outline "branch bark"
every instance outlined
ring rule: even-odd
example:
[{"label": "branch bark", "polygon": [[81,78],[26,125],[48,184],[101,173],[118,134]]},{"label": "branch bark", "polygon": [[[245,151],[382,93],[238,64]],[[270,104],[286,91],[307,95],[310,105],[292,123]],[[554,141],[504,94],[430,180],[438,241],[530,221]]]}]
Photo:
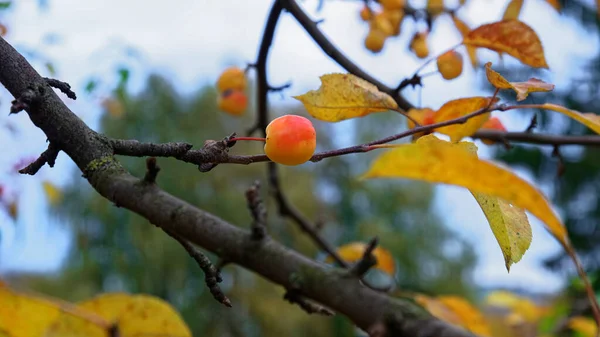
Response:
[{"label": "branch bark", "polygon": [[116,204],[140,215],[150,222],[214,253],[227,260],[245,267],[288,289],[299,289],[303,295],[320,303],[346,316],[366,332],[376,327],[385,326],[385,335],[392,336],[442,337],[447,336],[461,337],[473,336],[464,330],[444,323],[432,317],[421,308],[409,301],[393,298],[365,287],[356,279],[345,277],[344,271],[321,264],[283,246],[268,237],[261,241],[252,240],[250,233],[232,225],[167,193],[154,184],[148,184],[126,171],[114,156],[113,142],[105,136],[92,130],[65,105],[47,83],[19,53],[2,38],[0,38],[0,81],[17,100],[25,92],[35,94],[25,109],[33,123],[44,132],[50,142],[56,145],[73,160],[91,185],[99,194]]}]

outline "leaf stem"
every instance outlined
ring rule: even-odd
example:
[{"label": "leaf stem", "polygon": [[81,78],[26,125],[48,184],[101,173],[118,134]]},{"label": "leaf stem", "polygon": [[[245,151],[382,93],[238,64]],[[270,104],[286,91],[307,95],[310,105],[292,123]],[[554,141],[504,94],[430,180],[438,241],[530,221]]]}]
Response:
[{"label": "leaf stem", "polygon": [[266,142],[266,138],[258,137],[233,137],[235,138],[231,138],[229,141],[233,142],[236,141],[255,141]]}]

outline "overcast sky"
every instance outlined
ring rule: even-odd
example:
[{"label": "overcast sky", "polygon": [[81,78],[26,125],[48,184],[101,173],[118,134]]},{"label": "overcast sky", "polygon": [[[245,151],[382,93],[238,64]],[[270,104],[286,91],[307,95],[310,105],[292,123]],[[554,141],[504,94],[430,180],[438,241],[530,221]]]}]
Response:
[{"label": "overcast sky", "polygon": [[[264,23],[271,1],[205,0],[152,1],[148,0],[51,0],[46,10],[40,11],[35,0],[17,0],[12,11],[0,18],[10,29],[7,40],[21,51],[39,50],[53,61],[59,78],[72,84],[79,93],[91,73],[104,78],[114,76],[116,64],[128,64],[133,70],[132,89],[139,88],[148,72],[158,72],[167,76],[184,92],[194,90],[203,84],[213,84],[221,69],[230,64],[242,65],[255,58]],[[482,286],[514,286],[555,292],[561,285],[560,279],[540,268],[539,260],[558,251],[559,247],[531,215],[534,237],[531,247],[521,262],[513,266],[510,275],[506,272],[501,252],[481,211],[469,192],[459,187],[439,186],[435,207],[442,213],[447,225],[472,242],[480,258],[474,277]],[[316,13],[317,1],[303,1],[304,8],[317,18],[326,20],[319,26],[338,47],[370,73],[391,85],[412,74],[421,62],[405,52],[409,33],[388,42],[382,53],[374,55],[364,49],[362,42],[368,27],[357,20],[361,2],[327,1],[322,13]],[[58,268],[70,240],[65,227],[31,212],[21,216],[16,226],[4,215],[0,213],[0,271],[18,270],[47,271]],[[576,21],[562,18],[542,0],[525,1],[521,19],[534,28],[541,38],[551,70],[544,73],[543,79],[557,84],[558,91],[580,73],[579,66],[599,50],[598,41],[579,29]],[[327,57],[293,19],[285,13],[278,27],[269,61],[269,81],[276,85],[292,80],[294,86],[285,93],[288,98],[318,87],[320,74],[344,71]],[[45,149],[43,134],[32,126],[25,113],[9,118],[2,112],[0,124],[9,123],[21,131],[16,135],[0,132],[3,155],[0,159],[0,167],[7,168],[24,155],[35,156]],[[435,75],[426,79],[422,95],[423,105],[437,108],[448,99],[486,94],[477,84],[484,74],[467,66],[462,77],[448,83]],[[507,0],[471,0],[458,14],[472,26],[499,20]],[[8,169],[1,169],[0,184],[9,180],[25,192],[21,196],[33,210],[47,207],[38,180],[7,175]],[[461,38],[445,16],[436,26],[431,38],[432,54],[436,54],[458,43]],[[98,99],[79,94],[79,100],[68,103],[91,127],[97,127]],[[43,168],[36,179],[48,179],[60,185],[66,183],[69,176],[64,169],[74,167],[62,153],[54,170]],[[527,125],[529,117],[506,111],[501,118],[509,129],[520,130]],[[122,51],[124,46],[133,46],[141,53],[139,58],[125,58]],[[6,112],[11,99],[3,88],[0,109]],[[499,62],[495,54],[483,51],[480,55],[484,61]],[[37,68],[44,72],[43,62],[31,58]],[[407,96],[416,103],[416,93],[408,89]],[[534,182],[533,177],[519,171],[525,179]],[[403,30],[413,31],[411,24],[404,24]],[[505,56],[505,62],[518,63]],[[485,157],[488,152],[484,149],[480,155]]]}]

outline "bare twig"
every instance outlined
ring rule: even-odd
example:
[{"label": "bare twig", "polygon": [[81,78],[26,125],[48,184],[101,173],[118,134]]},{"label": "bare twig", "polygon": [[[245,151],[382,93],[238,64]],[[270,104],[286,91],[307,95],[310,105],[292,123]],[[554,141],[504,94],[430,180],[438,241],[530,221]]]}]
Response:
[{"label": "bare twig", "polygon": [[55,166],[55,161],[58,155],[59,151],[58,147],[52,142],[50,142],[47,149],[33,162],[24,168],[19,170],[18,173],[25,174],[34,175],[40,170],[43,165],[47,163],[51,167]]},{"label": "bare twig", "polygon": [[232,307],[231,301],[226,297],[218,285],[222,280],[220,273],[211,262],[206,255],[201,252],[192,244],[181,236],[170,230],[161,227],[167,234],[179,242],[193,259],[194,259],[205,274],[205,282],[211,293],[216,300],[228,307]]},{"label": "bare twig", "polygon": [[374,237],[369,243],[366,248],[361,259],[357,263],[351,267],[349,271],[349,275],[356,276],[360,278],[366,274],[369,269],[377,264],[377,258],[372,254],[378,243],[378,238]]},{"label": "bare twig", "polygon": [[266,234],[266,209],[262,200],[260,196],[260,184],[257,180],[246,192],[247,203],[252,215],[253,221],[251,227],[251,234],[252,238],[256,240],[260,240],[264,238]]},{"label": "bare twig", "polygon": [[160,168],[157,164],[156,158],[155,157],[151,157],[146,159],[146,163],[147,171],[145,175],[144,180],[145,182],[150,184],[154,184],[156,180],[156,178],[160,170]]},{"label": "bare twig", "polygon": [[334,312],[316,303],[311,301],[304,297],[296,290],[288,290],[284,295],[284,299],[291,303],[295,303],[302,309],[309,314],[317,314],[327,316],[333,316]]},{"label": "bare twig", "polygon": [[71,90],[71,86],[68,83],[60,81],[55,79],[49,78],[44,78],[49,85],[53,87],[58,89],[71,99],[76,100],[76,94]]},{"label": "bare twig", "polygon": [[560,178],[565,172],[566,168],[564,163],[564,159],[561,153],[560,154],[560,149],[558,145],[554,145],[552,153],[552,157],[553,157],[557,158],[558,162],[557,169],[557,178]]},{"label": "bare twig", "polygon": [[37,93],[31,88],[28,88],[22,92],[16,99],[11,102],[11,108],[9,114],[16,114],[21,111],[28,110],[33,102],[37,97]]},{"label": "bare twig", "polygon": [[525,132],[530,133],[536,128],[538,123],[537,120],[537,113],[534,113],[534,114],[528,126],[525,131]]}]

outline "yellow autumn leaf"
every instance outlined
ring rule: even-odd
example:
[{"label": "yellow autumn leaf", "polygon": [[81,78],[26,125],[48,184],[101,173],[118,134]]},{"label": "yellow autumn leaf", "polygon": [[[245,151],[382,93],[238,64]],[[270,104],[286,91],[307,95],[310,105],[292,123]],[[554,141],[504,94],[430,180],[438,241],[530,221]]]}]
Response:
[{"label": "yellow autumn leaf", "polygon": [[523,321],[522,322],[534,323],[538,321],[546,311],[529,299],[507,291],[493,291],[487,295],[485,301],[486,305],[498,308],[508,309],[512,315],[512,317],[508,319]]},{"label": "yellow autumn leaf", "polygon": [[512,264],[520,261],[522,257],[529,247],[532,240],[532,236],[531,227],[524,211],[497,197],[475,192],[471,192],[480,206],[486,217],[503,254],[506,268],[509,271]]},{"label": "yellow autumn leaf", "polygon": [[59,317],[45,332],[43,336],[46,337],[111,337],[109,331],[111,325],[105,324],[96,324],[97,320],[88,320],[85,316],[73,315],[66,313],[62,313]]},{"label": "yellow autumn leaf", "polygon": [[[342,246],[337,249],[338,255],[345,261],[352,263],[359,261],[362,257],[368,245],[361,242],[354,242]],[[377,246],[372,253],[377,260],[376,268],[392,276],[395,274],[395,261],[391,253],[387,250]],[[333,260],[330,256],[325,261],[331,263]]]},{"label": "yellow autumn leaf", "polygon": [[[452,19],[455,26],[464,39],[468,35],[471,30],[466,23],[453,14]],[[479,64],[477,56],[477,48],[469,45],[465,45],[465,47],[473,68],[476,68]]]},{"label": "yellow autumn leaf", "polygon": [[535,78],[531,78],[526,82],[509,82],[501,75],[497,72],[491,69],[492,62],[488,62],[485,64],[486,76],[489,82],[495,87],[501,89],[513,89],[517,94],[517,101],[521,101],[527,98],[528,94],[532,92],[548,92],[553,90],[555,86],[554,85]]},{"label": "yellow autumn leaf", "polygon": [[567,116],[581,123],[589,128],[598,134],[600,134],[600,115],[591,112],[587,113],[583,113],[573,110],[554,104],[548,103],[543,104],[535,105],[528,105],[528,107],[535,108],[551,110],[562,113]]},{"label": "yellow autumn leaf", "polygon": [[372,113],[398,109],[397,103],[388,95],[379,91],[376,86],[358,77],[351,74],[335,74],[327,74],[320,77],[321,85],[318,90],[312,90],[300,96],[294,96],[295,99],[301,101],[311,116],[317,119],[328,122],[336,122],[353,118],[362,117]]},{"label": "yellow autumn leaf", "polygon": [[426,9],[429,14],[433,16],[439,15],[439,14],[443,12],[444,8],[444,0],[428,0],[427,2]]},{"label": "yellow autumn leaf", "polygon": [[145,295],[136,295],[129,303],[125,310],[120,313],[117,326],[121,337],[155,336],[174,337],[192,337],[191,332],[183,320],[170,304],[156,297]]},{"label": "yellow autumn leaf", "polygon": [[428,135],[420,138],[414,143],[401,145],[380,155],[372,164],[369,170],[360,178],[395,178],[416,179],[436,183],[450,184],[465,187],[472,191],[498,197],[515,206],[530,212],[544,223],[546,227],[561,243],[564,247],[568,247],[568,238],[566,229],[558,218],[547,200],[540,191],[515,174],[490,162],[479,159],[450,143],[437,138],[433,135]]},{"label": "yellow autumn leaf", "polygon": [[479,336],[484,337],[491,336],[491,332],[485,318],[481,312],[466,300],[457,296],[441,296],[434,298],[422,295],[417,295],[414,300],[434,316],[449,323],[457,325],[462,327]]},{"label": "yellow autumn leaf", "polygon": [[[469,98],[463,98],[450,101],[444,104],[434,115],[434,122],[438,123],[462,117],[486,107],[490,104],[492,97],[471,97]],[[456,124],[437,128],[434,131],[450,136],[452,142],[457,142],[464,138],[472,135],[489,119],[491,112],[485,113],[469,119],[464,124]],[[497,102],[498,98],[495,98],[493,103]]]},{"label": "yellow autumn leaf", "polygon": [[109,322],[116,322],[119,316],[130,303],[133,300],[134,296],[126,293],[104,293],[85,301],[79,303],[78,306],[101,317]]},{"label": "yellow autumn leaf", "polygon": [[567,325],[572,330],[580,334],[580,337],[596,337],[598,332],[598,328],[594,320],[590,318],[581,316],[577,316],[570,318]]},{"label": "yellow autumn leaf", "polygon": [[44,332],[58,317],[60,313],[60,309],[51,303],[23,294],[17,292],[4,285],[0,285],[0,331],[4,331],[8,337],[37,337],[42,336]]},{"label": "yellow autumn leaf", "polygon": [[43,188],[46,195],[50,204],[50,205],[55,206],[61,202],[62,198],[62,193],[58,187],[57,187],[53,184],[47,181],[43,181]]},{"label": "yellow autumn leaf", "polygon": [[507,6],[503,15],[503,20],[517,20],[520,14],[523,4],[523,0],[511,0]]},{"label": "yellow autumn leaf", "polygon": [[498,52],[504,52],[518,59],[523,63],[532,67],[541,68],[548,68],[544,53],[543,47],[539,38],[533,29],[521,21],[515,20],[506,20],[483,25],[470,31],[464,38],[463,43],[466,45],[485,48]]}]

